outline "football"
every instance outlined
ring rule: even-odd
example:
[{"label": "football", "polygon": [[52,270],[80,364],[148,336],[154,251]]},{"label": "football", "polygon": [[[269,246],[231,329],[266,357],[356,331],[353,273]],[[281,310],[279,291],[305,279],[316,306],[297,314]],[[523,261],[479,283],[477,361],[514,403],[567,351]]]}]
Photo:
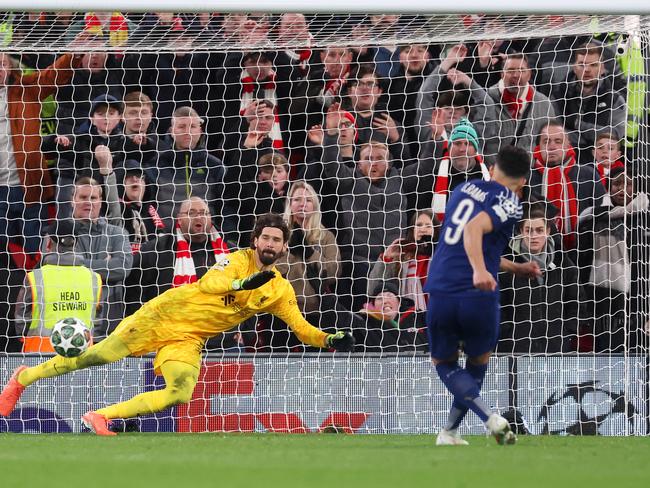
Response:
[{"label": "football", "polygon": [[91,343],[91,332],[84,322],[77,318],[72,317],[63,319],[55,323],[50,338],[51,343],[55,352],[64,357],[74,357],[78,356],[88,349]]}]

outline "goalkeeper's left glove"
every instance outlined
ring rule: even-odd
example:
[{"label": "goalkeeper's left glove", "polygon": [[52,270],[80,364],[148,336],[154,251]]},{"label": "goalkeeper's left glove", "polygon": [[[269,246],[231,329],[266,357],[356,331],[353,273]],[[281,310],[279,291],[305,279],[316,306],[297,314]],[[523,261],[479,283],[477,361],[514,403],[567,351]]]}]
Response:
[{"label": "goalkeeper's left glove", "polygon": [[335,349],[337,351],[347,352],[351,352],[354,350],[355,340],[353,336],[348,332],[340,331],[334,334],[329,334],[326,339],[327,347]]}]

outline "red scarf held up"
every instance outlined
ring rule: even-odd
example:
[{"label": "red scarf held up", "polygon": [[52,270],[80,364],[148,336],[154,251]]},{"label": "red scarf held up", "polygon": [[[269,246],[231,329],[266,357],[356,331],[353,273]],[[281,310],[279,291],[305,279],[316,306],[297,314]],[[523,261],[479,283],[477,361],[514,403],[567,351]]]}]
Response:
[{"label": "red scarf held up", "polygon": [[520,98],[506,89],[502,89],[502,102],[513,119],[517,120],[527,104],[533,102],[534,92],[534,88],[529,84],[523,98]]},{"label": "red scarf held up", "polygon": [[565,162],[561,165],[553,167],[547,167],[542,158],[539,146],[536,146],[533,153],[534,161],[534,167],[544,179],[546,174],[546,186],[542,190],[548,201],[556,207],[559,211],[556,221],[557,226],[563,236],[563,243],[566,249],[575,248],[575,241],[578,219],[578,204],[573,183],[569,175],[572,169],[576,164],[576,157],[574,149],[570,147],[567,151]]},{"label": "red scarf held up", "polygon": [[[175,226],[176,242],[174,272],[172,286],[174,288],[197,281],[196,271],[193,259],[191,255],[189,242],[185,238],[180,230],[178,221]],[[213,225],[210,232],[210,240],[214,255],[216,256],[230,253],[227,246]]]}]

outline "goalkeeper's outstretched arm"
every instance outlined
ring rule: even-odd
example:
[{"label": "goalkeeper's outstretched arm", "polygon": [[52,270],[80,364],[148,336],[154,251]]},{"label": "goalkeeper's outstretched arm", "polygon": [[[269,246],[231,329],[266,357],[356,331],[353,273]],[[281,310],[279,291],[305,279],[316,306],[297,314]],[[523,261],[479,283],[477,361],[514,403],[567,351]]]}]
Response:
[{"label": "goalkeeper's outstretched arm", "polygon": [[313,326],[307,322],[298,307],[296,298],[292,287],[287,282],[287,290],[283,296],[269,312],[281,319],[291,328],[301,342],[317,347],[324,348],[331,348],[339,351],[348,352],[353,351],[355,342],[354,338],[350,332],[344,331],[339,331],[334,334],[328,334]]}]

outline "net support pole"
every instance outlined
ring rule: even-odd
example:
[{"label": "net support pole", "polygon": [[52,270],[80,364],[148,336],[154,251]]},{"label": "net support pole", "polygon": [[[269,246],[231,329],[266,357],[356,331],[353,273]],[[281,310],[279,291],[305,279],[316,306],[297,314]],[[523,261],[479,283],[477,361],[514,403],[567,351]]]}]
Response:
[{"label": "net support pole", "polygon": [[646,0],[622,0],[613,5],[611,0],[575,0],[571,2],[564,0],[547,0],[543,2],[522,2],[518,0],[458,0],[454,2],[426,2],[422,0],[403,0],[398,3],[390,0],[357,0],[352,7],[349,0],[331,0],[307,3],[301,0],[222,0],[211,2],[203,0],[186,0],[181,4],[174,0],[156,0],[155,5],[146,0],[114,0],[109,3],[98,5],[96,0],[35,0],[27,3],[23,0],[2,0],[0,4],[0,11],[94,11],[98,10],[136,12],[161,11],[176,12],[180,11],[191,12],[271,12],[276,13],[287,12],[320,13],[326,14],[358,12],[370,13],[431,14],[455,14],[468,13],[533,15],[538,14],[584,14],[593,15],[650,14],[650,3]]}]

